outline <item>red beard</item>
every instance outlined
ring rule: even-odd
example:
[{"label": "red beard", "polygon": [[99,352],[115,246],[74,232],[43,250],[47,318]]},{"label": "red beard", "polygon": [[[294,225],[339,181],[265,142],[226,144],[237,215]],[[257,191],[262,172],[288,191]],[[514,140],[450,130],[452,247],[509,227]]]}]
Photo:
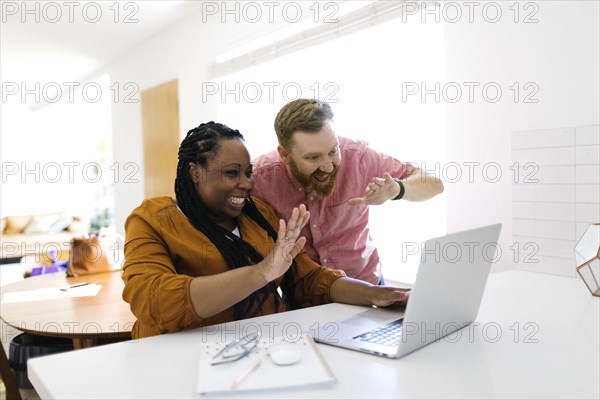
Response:
[{"label": "red beard", "polygon": [[[339,166],[334,164],[334,170],[330,173],[326,173],[317,169],[312,174],[308,175],[301,172],[293,160],[290,160],[289,166],[293,176],[302,184],[307,193],[311,193],[315,195],[319,198],[324,198],[330,196],[334,189],[336,181],[336,177],[339,170]],[[314,177],[318,177],[322,181],[324,177],[329,179],[322,183]]]}]

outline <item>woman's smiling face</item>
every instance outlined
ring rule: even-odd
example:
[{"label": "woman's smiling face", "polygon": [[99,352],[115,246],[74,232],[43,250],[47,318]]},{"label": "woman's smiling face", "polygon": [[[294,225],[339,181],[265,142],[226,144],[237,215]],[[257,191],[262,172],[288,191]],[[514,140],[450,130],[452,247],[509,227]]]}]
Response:
[{"label": "woman's smiling face", "polygon": [[212,217],[214,222],[227,229],[232,230],[236,227],[236,219],[240,214],[245,203],[253,187],[252,174],[252,166],[250,162],[250,156],[242,140],[236,139],[220,140],[216,155],[203,167],[190,162],[190,174],[198,195],[207,208]]}]

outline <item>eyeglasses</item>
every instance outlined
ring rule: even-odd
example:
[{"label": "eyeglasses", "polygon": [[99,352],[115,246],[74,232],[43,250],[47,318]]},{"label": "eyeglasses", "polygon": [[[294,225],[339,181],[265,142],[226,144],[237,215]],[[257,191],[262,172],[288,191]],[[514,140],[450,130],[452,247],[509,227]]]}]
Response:
[{"label": "eyeglasses", "polygon": [[256,347],[260,341],[260,337],[258,333],[251,333],[230,343],[229,343],[214,356],[211,365],[216,365],[236,361],[251,353]]}]

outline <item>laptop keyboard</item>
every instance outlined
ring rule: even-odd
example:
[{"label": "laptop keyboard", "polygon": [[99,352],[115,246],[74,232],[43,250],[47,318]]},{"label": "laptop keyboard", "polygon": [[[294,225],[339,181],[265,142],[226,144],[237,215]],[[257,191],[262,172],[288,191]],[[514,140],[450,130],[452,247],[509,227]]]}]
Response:
[{"label": "laptop keyboard", "polygon": [[399,344],[401,340],[402,336],[402,318],[391,323],[386,325],[372,330],[362,334],[353,338],[359,340],[371,343],[379,344],[387,346],[395,346]]}]

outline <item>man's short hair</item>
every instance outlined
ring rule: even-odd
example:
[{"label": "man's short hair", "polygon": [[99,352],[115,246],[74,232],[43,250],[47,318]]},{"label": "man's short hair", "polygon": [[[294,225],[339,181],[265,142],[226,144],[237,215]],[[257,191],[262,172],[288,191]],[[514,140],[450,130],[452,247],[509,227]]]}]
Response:
[{"label": "man's short hair", "polygon": [[319,100],[313,99],[298,99],[285,105],[276,116],[274,125],[279,143],[284,149],[290,150],[293,144],[293,133],[297,131],[312,132],[317,132],[321,130],[329,120],[333,120],[333,112],[329,104]]}]

